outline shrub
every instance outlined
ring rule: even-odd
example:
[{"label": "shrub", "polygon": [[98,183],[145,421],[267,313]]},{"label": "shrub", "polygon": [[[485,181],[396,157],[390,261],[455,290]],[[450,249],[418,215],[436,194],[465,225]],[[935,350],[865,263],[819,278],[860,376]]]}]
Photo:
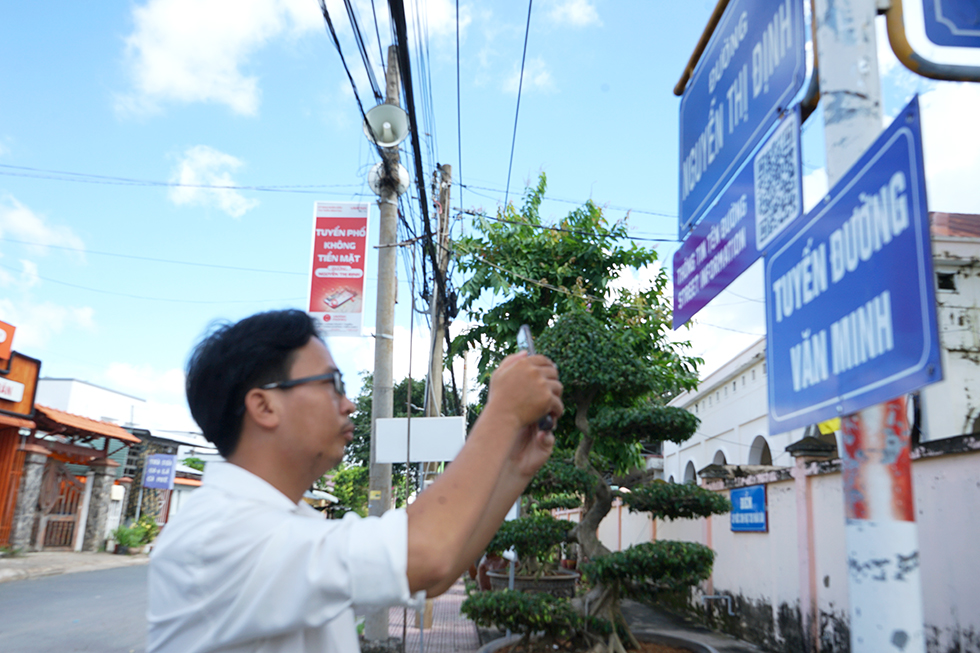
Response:
[{"label": "shrub", "polygon": [[513,547],[517,554],[520,566],[532,573],[540,572],[544,563],[557,563],[557,546],[566,540],[568,532],[573,525],[569,522],[558,520],[546,513],[540,513],[504,522],[487,547],[487,553],[500,554]]}]

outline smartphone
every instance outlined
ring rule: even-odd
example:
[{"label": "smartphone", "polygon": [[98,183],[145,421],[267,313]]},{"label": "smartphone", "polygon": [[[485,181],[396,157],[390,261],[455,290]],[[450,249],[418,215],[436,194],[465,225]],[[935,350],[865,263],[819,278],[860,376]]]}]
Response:
[{"label": "smartphone", "polygon": [[[535,355],[535,350],[533,340],[529,326],[525,324],[520,327],[518,332],[516,341],[518,350],[526,350],[529,355]],[[552,431],[554,427],[553,419],[550,414],[540,418],[538,425],[539,429],[545,431]]]}]

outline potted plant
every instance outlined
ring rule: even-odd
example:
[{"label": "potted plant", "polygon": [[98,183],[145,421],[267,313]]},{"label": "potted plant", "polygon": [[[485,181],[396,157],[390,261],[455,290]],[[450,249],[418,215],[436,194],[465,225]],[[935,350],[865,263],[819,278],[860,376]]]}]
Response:
[{"label": "potted plant", "polygon": [[142,534],[137,528],[121,525],[115,529],[111,533],[112,538],[115,542],[115,553],[122,555],[130,554],[131,552],[135,553],[138,548],[142,546]]}]

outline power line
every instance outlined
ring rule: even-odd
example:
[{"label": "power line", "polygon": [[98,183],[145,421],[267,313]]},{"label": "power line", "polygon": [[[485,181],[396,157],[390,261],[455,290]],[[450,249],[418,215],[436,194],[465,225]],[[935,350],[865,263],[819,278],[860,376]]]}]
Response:
[{"label": "power line", "polygon": [[[606,208],[613,210],[619,210],[648,215],[677,219],[678,215],[674,213],[657,212],[614,205],[605,205]],[[458,186],[472,191],[483,190],[492,192],[505,193],[505,190],[467,184],[465,185],[460,182],[453,182]],[[580,205],[585,204],[585,201],[579,200],[563,199],[548,195],[544,195],[541,199],[550,201]],[[495,199],[486,195],[480,195],[491,199]]]},{"label": "power line", "polygon": [[377,102],[383,102],[383,96],[380,90],[359,25],[355,11],[350,0],[344,0],[345,9],[352,27],[355,43],[362,59],[372,91]]},{"label": "power line", "polygon": [[15,243],[23,245],[44,247],[66,251],[73,251],[81,253],[144,261],[227,270],[255,272],[270,274],[298,275],[305,276],[305,272],[296,272],[242,267],[158,258],[91,250],[79,248],[26,241],[4,237],[0,237],[0,241]]},{"label": "power line", "polygon": [[462,168],[461,164],[462,160],[461,139],[461,87],[460,82],[459,23],[459,0],[456,0],[455,8],[456,30],[456,62],[457,118],[457,136],[458,158],[456,174],[459,180],[460,192],[460,205],[463,205],[463,201],[462,190],[463,186],[462,181]]},{"label": "power line", "polygon": [[[97,184],[163,187],[168,188],[195,188],[217,190],[249,190],[253,191],[310,194],[322,194],[323,190],[315,189],[344,188],[358,188],[361,184],[320,184],[298,185],[245,185],[223,184],[196,184],[151,180],[54,170],[4,164],[0,164],[0,175],[24,177]],[[359,196],[363,194],[353,194]]]},{"label": "power line", "polygon": [[[529,0],[529,5],[524,42],[520,73],[514,125],[512,140],[512,144],[509,163],[506,188],[509,190],[514,152],[516,143],[516,137],[524,73],[529,32],[529,27],[533,0]],[[507,205],[508,193],[505,193],[504,207]]]},{"label": "power line", "polygon": [[[536,224],[505,219],[474,211],[460,209],[460,213],[503,223],[562,233],[567,233],[577,235],[596,237],[598,235],[593,232],[584,230],[579,230]],[[654,242],[678,242],[677,238],[644,238],[627,236],[619,237],[608,236],[599,236],[605,238],[613,238],[633,241]]]},{"label": "power line", "polygon": [[[239,304],[265,302],[288,302],[301,301],[305,298],[256,299],[238,300],[198,300],[152,297],[123,293],[79,285],[38,275],[33,275],[39,279],[49,282],[73,288],[114,296],[151,301],[192,304]],[[22,271],[0,263],[0,267],[18,273]]]}]

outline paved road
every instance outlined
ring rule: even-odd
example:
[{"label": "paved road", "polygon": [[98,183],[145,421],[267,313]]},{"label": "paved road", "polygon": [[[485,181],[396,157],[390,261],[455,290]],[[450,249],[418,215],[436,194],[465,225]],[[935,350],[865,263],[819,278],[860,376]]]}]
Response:
[{"label": "paved road", "polygon": [[4,653],[56,653],[82,651],[101,653],[144,653],[146,645],[146,598],[147,566],[142,565],[0,583],[0,650]]}]

